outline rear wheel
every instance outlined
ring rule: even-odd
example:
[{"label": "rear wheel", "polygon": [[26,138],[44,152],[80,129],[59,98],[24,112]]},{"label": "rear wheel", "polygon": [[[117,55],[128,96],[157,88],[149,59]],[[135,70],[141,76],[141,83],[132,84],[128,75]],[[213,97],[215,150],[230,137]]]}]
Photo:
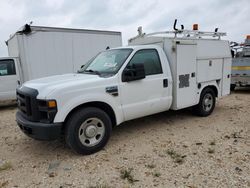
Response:
[{"label": "rear wheel", "polygon": [[236,85],[235,84],[231,84],[230,86],[230,90],[233,91],[235,90]]},{"label": "rear wheel", "polygon": [[66,124],[65,137],[66,143],[75,151],[80,154],[91,154],[96,152],[100,150],[105,146],[109,139],[112,129],[112,124],[110,119],[108,115],[102,110],[98,108],[92,107],[88,107],[81,109],[72,114]]},{"label": "rear wheel", "polygon": [[213,89],[209,88],[205,88],[202,92],[200,97],[200,101],[199,101],[198,105],[194,106],[193,109],[193,110],[196,115],[204,117],[210,115],[213,111],[215,107],[216,98],[215,97],[215,93]]}]

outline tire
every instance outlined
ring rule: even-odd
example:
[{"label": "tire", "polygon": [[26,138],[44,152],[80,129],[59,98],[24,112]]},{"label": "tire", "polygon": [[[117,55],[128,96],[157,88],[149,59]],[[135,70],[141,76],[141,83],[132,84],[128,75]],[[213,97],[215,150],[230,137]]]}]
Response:
[{"label": "tire", "polygon": [[66,143],[68,144],[71,149],[80,154],[88,155],[99,151],[105,146],[108,141],[112,131],[112,125],[110,117],[102,110],[98,108],[94,107],[87,107],[78,110],[72,114],[66,123],[65,136]]},{"label": "tire", "polygon": [[214,90],[210,88],[205,88],[202,92],[201,94],[199,103],[195,106],[193,108],[193,113],[197,115],[203,117],[209,116],[213,111],[215,107],[216,99]]},{"label": "tire", "polygon": [[230,86],[230,90],[233,91],[235,90],[236,85],[235,84],[231,84]]}]

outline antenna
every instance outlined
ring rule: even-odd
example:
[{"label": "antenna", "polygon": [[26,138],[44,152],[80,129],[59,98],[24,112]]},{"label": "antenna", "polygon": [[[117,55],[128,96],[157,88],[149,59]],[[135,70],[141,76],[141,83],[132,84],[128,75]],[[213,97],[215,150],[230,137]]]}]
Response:
[{"label": "antenna", "polygon": [[176,27],[177,23],[177,19],[175,19],[174,23],[173,28],[175,31],[179,31],[178,30]]},{"label": "antenna", "polygon": [[142,26],[139,26],[137,32],[138,30],[138,35],[141,36],[142,34]]},{"label": "antenna", "polygon": [[31,33],[31,28],[29,24],[25,24],[23,29],[22,32],[23,33],[26,35],[30,33]]}]

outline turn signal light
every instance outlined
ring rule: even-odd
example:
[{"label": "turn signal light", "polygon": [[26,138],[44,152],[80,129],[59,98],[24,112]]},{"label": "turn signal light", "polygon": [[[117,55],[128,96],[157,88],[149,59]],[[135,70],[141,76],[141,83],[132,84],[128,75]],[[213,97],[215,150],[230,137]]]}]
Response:
[{"label": "turn signal light", "polygon": [[47,106],[50,108],[55,108],[57,105],[55,100],[49,100],[51,101],[47,101]]},{"label": "turn signal light", "polygon": [[198,24],[193,24],[193,30],[198,30]]}]

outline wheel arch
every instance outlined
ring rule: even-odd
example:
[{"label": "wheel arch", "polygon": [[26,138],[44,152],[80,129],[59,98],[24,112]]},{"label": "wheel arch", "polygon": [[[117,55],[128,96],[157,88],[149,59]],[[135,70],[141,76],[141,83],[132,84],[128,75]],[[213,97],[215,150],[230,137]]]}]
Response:
[{"label": "wheel arch", "polygon": [[[108,104],[104,102],[98,101],[93,101],[91,102],[87,102],[79,105],[72,109],[67,115],[64,122],[66,122],[67,122],[69,118],[73,113],[82,108],[89,107],[95,107],[100,109],[107,113],[110,118],[112,123],[112,127],[116,126],[117,125],[117,121],[115,113],[112,107]],[[66,123],[64,123],[65,126]]]},{"label": "wheel arch", "polygon": [[214,91],[215,95],[215,97],[219,97],[219,89],[216,85],[211,84],[204,86],[200,91],[200,96],[201,94],[206,88],[210,88]]},{"label": "wheel arch", "polygon": [[214,91],[215,95],[215,97],[218,97],[218,88],[214,85],[207,85],[209,86],[205,86],[202,90],[201,92],[203,92],[206,88],[210,88]]},{"label": "wheel arch", "polygon": [[[204,117],[208,116],[209,115],[212,113],[215,107],[216,101],[216,97],[218,97],[218,88],[214,85],[207,85],[203,87],[200,91],[199,102],[198,101],[197,105],[193,106],[193,113],[199,116]],[[203,103],[202,105],[203,101],[203,97],[206,93],[206,92],[203,94],[204,91],[208,89],[211,91],[211,89],[214,93],[216,95],[212,98],[214,98],[212,107],[207,111],[208,110],[204,110]]]}]

